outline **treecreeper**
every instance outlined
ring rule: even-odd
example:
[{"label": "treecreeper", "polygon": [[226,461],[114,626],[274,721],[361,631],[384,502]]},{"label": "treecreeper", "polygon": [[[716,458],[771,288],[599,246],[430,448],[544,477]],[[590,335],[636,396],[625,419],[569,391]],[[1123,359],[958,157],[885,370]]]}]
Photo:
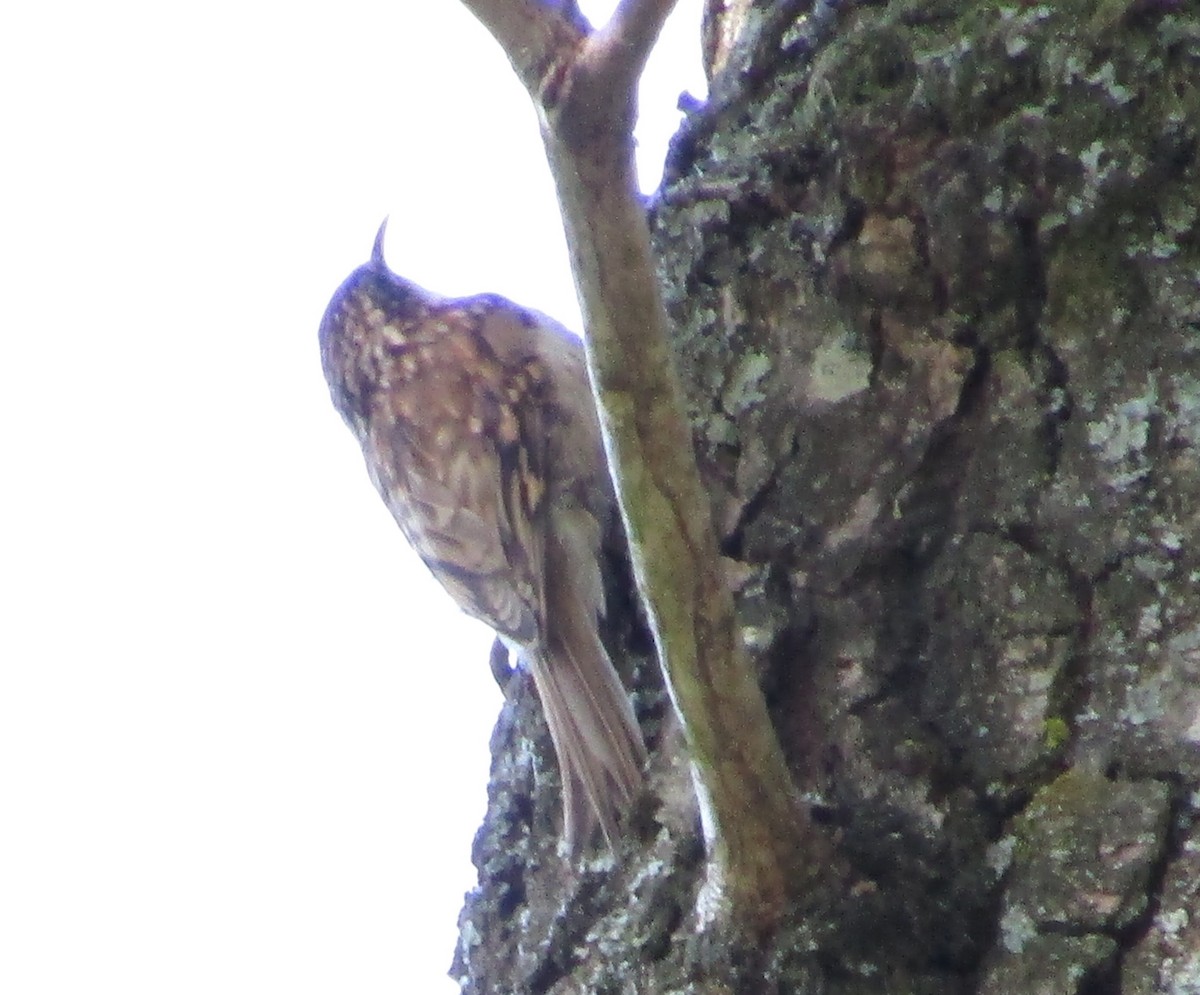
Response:
[{"label": "treecreeper", "polygon": [[616,509],[581,342],[553,320],[493,294],[454,299],[440,297],[389,271],[383,256],[381,227],[369,262],[355,270],[333,295],[320,325],[321,360],[333,402],[362,447],[370,477],[409,542],[462,610],[490,625],[532,673],[557,756],[563,791],[563,835],[571,853],[578,853],[598,822],[610,845],[616,839],[619,818],[641,787],[646,750],[629,698],[600,638],[599,621],[605,607],[600,545],[615,521]]}]

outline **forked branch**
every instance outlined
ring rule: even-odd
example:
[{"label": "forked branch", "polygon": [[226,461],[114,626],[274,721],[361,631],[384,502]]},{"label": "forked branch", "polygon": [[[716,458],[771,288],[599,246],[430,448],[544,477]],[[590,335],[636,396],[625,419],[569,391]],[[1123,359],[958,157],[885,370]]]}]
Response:
[{"label": "forked branch", "polygon": [[594,32],[570,3],[532,0],[462,0],[496,36],[538,108],[547,152],[556,185],[586,330],[588,357],[614,480],[627,527],[638,584],[652,624],[664,673],[685,733],[710,856],[707,894],[712,906],[757,932],[771,928],[820,863],[809,818],[798,801],[760,690],[740,640],[732,600],[721,569],[708,498],[701,483],[679,383],[670,352],[667,323],[644,211],[637,194],[632,138],[638,78],[675,0],[623,0],[607,25]]}]

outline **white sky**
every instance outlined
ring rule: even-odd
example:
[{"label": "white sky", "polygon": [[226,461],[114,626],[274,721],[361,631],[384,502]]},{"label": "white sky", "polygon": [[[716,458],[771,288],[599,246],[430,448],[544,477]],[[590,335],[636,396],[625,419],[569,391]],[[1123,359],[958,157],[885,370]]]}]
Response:
[{"label": "white sky", "polygon": [[[459,614],[411,554],[368,482],[357,447],[331,407],[319,367],[315,327],[332,290],[368,253],[378,221],[391,214],[387,252],[392,267],[442,293],[498,291],[578,325],[565,251],[532,112],[497,47],[456,2],[352,0],[307,6],[255,0],[194,4],[11,4],[0,17],[0,272],[2,326],[0,591],[0,991],[7,993],[445,993],[462,893],[474,883],[468,847],[484,808],[488,739],[500,701],[485,664],[491,634]],[[703,92],[697,52],[700,0],[683,0],[646,82],[641,137],[645,185],[655,186],[679,91]],[[597,21],[613,3],[585,4]]]}]

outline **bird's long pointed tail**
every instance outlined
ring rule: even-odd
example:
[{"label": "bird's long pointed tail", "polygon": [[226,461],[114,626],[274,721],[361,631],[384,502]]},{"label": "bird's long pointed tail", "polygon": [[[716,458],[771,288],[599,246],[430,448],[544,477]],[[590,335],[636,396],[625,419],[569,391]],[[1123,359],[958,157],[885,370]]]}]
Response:
[{"label": "bird's long pointed tail", "polygon": [[[563,835],[572,854],[579,852],[598,821],[610,846],[617,837],[618,819],[642,788],[646,749],[629,697],[601,640],[598,629],[598,615],[603,598],[598,565],[590,572],[551,569],[545,594],[548,625],[542,646],[530,654],[529,663],[556,750],[562,783],[564,816]],[[552,542],[546,556],[552,569],[559,555],[572,559],[580,553],[566,537],[570,530],[558,529],[559,546]]]},{"label": "bird's long pointed tail", "polygon": [[531,657],[530,666],[554,744],[562,782],[565,840],[571,853],[578,853],[598,821],[610,846],[617,837],[617,821],[642,787],[645,748],[631,705],[618,676],[598,637],[592,632],[593,646],[580,645],[572,638]]}]

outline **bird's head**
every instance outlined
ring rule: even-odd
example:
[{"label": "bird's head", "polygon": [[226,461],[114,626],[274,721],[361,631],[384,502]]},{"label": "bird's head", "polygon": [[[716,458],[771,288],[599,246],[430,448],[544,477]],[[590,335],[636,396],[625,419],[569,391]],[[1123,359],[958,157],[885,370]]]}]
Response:
[{"label": "bird's head", "polygon": [[335,407],[355,432],[361,427],[372,394],[381,384],[383,351],[402,347],[405,330],[426,316],[434,298],[420,287],[390,271],[384,258],[383,245],[387,224],[386,218],[378,230],[369,261],[358,267],[346,278],[330,300],[320,324],[319,337],[322,365]]}]

